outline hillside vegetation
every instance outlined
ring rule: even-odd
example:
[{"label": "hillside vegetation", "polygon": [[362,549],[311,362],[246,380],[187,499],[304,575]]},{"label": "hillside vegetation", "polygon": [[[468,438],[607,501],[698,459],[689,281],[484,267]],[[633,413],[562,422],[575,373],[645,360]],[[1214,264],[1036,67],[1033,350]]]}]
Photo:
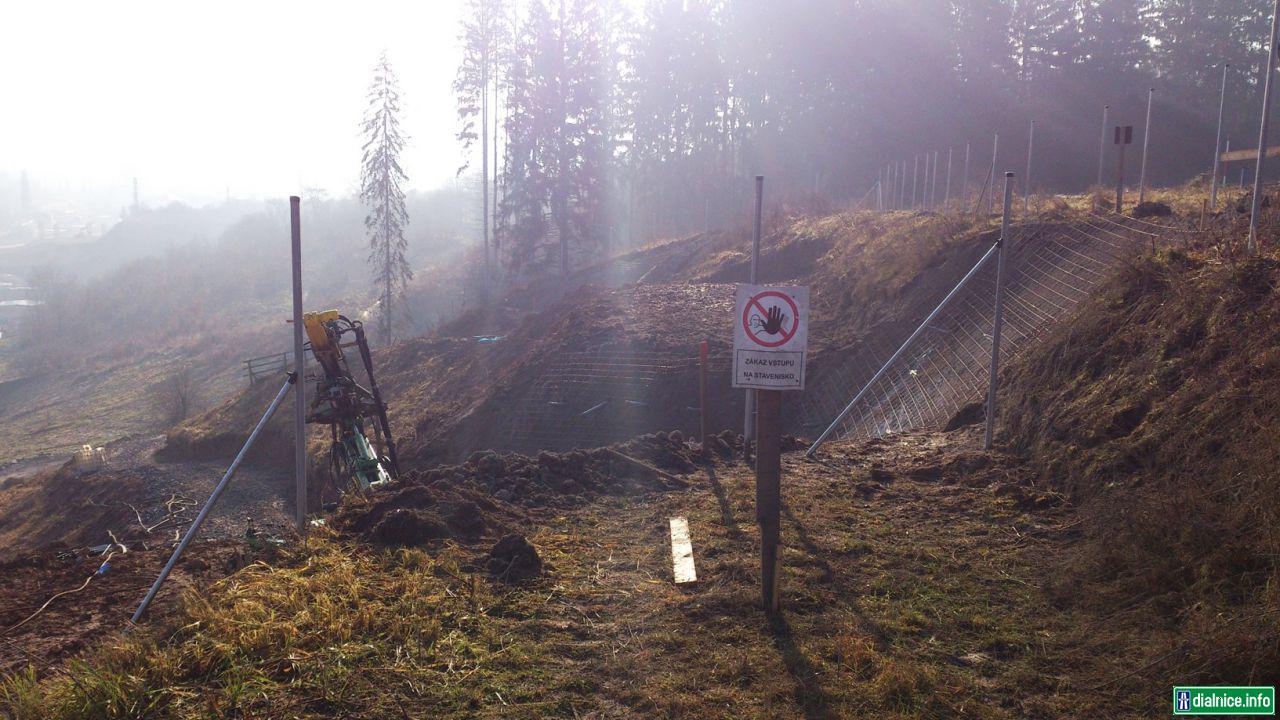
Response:
[{"label": "hillside vegetation", "polygon": [[1274,499],[1280,491],[1280,443],[1280,395],[1274,384],[1280,373],[1280,266],[1274,246],[1261,257],[1234,261],[1220,255],[1213,239],[1184,250],[1172,249],[1134,259],[1033,357],[1009,373],[1006,434],[1011,447],[1033,460],[1039,486],[1057,489],[1076,501],[1084,540],[1051,590],[1061,604],[1125,610],[1094,629],[1102,639],[1145,633],[1152,673],[1185,680],[1236,677],[1242,684],[1272,682],[1280,675],[1280,554],[1280,528]]}]

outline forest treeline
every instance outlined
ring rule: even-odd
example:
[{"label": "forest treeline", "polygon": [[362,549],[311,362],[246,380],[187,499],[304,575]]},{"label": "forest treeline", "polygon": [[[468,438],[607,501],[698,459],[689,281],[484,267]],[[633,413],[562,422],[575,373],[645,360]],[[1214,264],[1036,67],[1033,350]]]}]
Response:
[{"label": "forest treeline", "polygon": [[485,243],[493,262],[511,274],[561,269],[618,245],[735,223],[747,212],[752,175],[767,175],[770,198],[845,200],[866,194],[884,165],[922,152],[972,149],[974,182],[981,182],[991,161],[993,133],[1001,133],[1000,170],[1025,167],[1030,121],[1036,121],[1034,191],[1080,191],[1097,180],[1102,108],[1109,104],[1112,123],[1143,127],[1149,88],[1155,88],[1149,181],[1172,184],[1211,169],[1223,65],[1228,68],[1226,130],[1237,148],[1256,144],[1260,67],[1266,64],[1270,3],[1239,0],[652,0],[637,10],[620,0],[470,0],[462,31],[464,57],[456,81],[461,140],[475,158],[464,171],[477,175],[484,189]]}]

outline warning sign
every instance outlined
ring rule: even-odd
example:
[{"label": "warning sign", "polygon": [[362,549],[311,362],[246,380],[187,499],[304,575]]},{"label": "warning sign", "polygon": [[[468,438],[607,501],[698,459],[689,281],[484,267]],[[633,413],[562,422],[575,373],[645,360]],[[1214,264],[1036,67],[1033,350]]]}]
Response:
[{"label": "warning sign", "polygon": [[736,297],[733,387],[781,390],[803,390],[807,335],[809,300],[807,287],[781,287],[738,285]]}]

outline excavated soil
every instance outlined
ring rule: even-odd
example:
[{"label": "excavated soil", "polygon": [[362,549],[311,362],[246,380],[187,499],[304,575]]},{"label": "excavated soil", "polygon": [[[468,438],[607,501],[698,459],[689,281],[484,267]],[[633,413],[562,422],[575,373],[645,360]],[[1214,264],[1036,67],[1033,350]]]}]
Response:
[{"label": "excavated soil", "polygon": [[[0,563],[0,674],[10,673],[30,665],[42,670],[96,646],[102,639],[122,631],[169,557],[168,547],[147,549],[135,545],[123,553],[118,544],[100,552],[54,546],[33,554],[10,558]],[[183,593],[224,577],[257,560],[269,561],[275,556],[273,544],[221,541],[193,544],[184,555],[148,610],[147,622],[161,622],[173,613]]]}]

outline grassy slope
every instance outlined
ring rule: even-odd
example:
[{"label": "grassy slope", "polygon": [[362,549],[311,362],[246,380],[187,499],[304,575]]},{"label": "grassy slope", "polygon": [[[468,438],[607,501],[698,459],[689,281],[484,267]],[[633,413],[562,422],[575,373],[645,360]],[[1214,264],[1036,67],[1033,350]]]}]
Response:
[{"label": "grassy slope", "polygon": [[1272,241],[1264,257],[1237,262],[1218,257],[1212,236],[1203,245],[1135,259],[1083,309],[1076,321],[1059,329],[1036,355],[1009,374],[1008,437],[1014,446],[1034,459],[1039,480],[1071,494],[1079,503],[1085,542],[1064,560],[1064,576],[1052,589],[1058,604],[1109,613],[1108,623],[1094,626],[1098,638],[1143,638],[1142,675],[1269,685],[1280,679],[1280,553],[1280,521],[1273,501],[1280,489],[1276,467],[1280,460],[1280,395],[1274,387],[1280,368],[1280,258]]}]

